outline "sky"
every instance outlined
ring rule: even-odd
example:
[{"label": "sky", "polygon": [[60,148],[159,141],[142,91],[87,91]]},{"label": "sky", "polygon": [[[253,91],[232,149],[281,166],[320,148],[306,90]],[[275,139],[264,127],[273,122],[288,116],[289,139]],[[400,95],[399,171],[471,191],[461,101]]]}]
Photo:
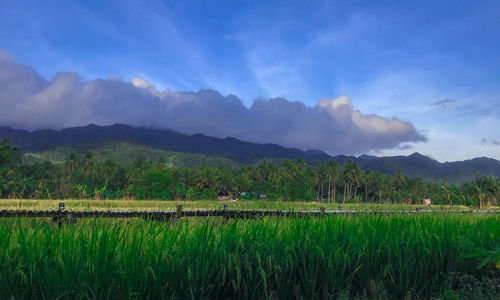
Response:
[{"label": "sky", "polygon": [[407,155],[417,151],[443,162],[484,156],[500,159],[500,1],[59,1],[5,1],[0,2],[0,105],[0,124],[24,129],[59,128],[94,123],[104,125],[118,122],[138,126],[171,129],[190,134],[199,132],[223,138],[230,136],[254,142],[273,143],[304,149],[321,149],[331,154]]}]

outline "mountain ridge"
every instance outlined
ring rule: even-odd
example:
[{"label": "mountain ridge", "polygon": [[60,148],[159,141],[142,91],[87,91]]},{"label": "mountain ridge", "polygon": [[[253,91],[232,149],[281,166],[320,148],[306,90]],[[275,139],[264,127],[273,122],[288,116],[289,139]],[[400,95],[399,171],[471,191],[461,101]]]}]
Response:
[{"label": "mountain ridge", "polygon": [[166,129],[135,128],[124,124],[115,124],[107,126],[100,126],[93,124],[88,125],[55,130],[48,129],[29,131],[21,129],[14,129],[4,126],[0,128],[0,137],[9,139],[25,152],[37,152],[47,150],[56,146],[115,141],[133,142],[165,150],[178,152],[201,153],[225,157],[241,163],[253,163],[265,158],[282,158],[295,159],[299,157],[309,160],[325,160],[332,157],[320,150],[309,152],[294,148],[286,148],[273,143],[261,144],[242,141],[232,137],[221,139],[197,133],[192,135],[186,135]]},{"label": "mountain ridge", "polygon": [[340,164],[344,164],[347,160],[351,159],[363,168],[386,174],[396,174],[400,169],[405,174],[411,177],[416,177],[435,182],[439,182],[445,177],[449,183],[458,183],[474,179],[476,172],[500,177],[500,161],[491,158],[481,157],[460,161],[442,163],[422,154],[416,152],[408,156],[396,156],[380,157],[368,155],[353,156],[343,155],[331,156],[323,151],[313,149],[304,151],[296,148],[287,148],[273,143],[261,144],[242,141],[233,137],[219,138],[207,136],[200,133],[187,135],[166,129],[135,128],[131,126],[120,124],[105,126],[91,124],[86,126],[74,127],[57,130],[46,129],[31,131],[20,129],[14,129],[6,126],[0,127],[0,138],[6,138],[28,153],[49,151],[60,147],[77,145],[81,148],[89,144],[117,142],[133,143],[166,151],[199,154],[214,158],[218,157],[231,160],[240,164],[255,164],[262,160],[281,161],[285,159],[293,160],[302,157],[309,165],[316,165],[329,159],[333,159]]}]

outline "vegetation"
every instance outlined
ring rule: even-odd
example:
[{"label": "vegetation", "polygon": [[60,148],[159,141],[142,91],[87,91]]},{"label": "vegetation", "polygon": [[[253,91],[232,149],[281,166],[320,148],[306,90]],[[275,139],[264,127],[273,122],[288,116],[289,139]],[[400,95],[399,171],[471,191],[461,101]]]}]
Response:
[{"label": "vegetation", "polygon": [[[245,220],[234,220],[224,223],[216,219],[171,223],[136,220],[121,221],[111,220],[82,220],[75,224],[66,224],[59,228],[44,220],[0,220],[0,299],[61,299],[122,299],[126,298],[173,299],[269,299],[273,293],[281,299],[293,299],[298,291],[305,300],[323,297],[351,299],[364,296],[401,299],[410,295],[414,298],[427,299],[440,296],[458,300],[458,295],[494,299],[500,295],[499,274],[490,253],[499,247],[500,220],[498,216],[430,216],[377,215],[373,216],[342,216],[319,219],[308,218]],[[465,280],[469,285],[473,284],[471,278],[480,283],[467,290],[461,290],[458,283]]]},{"label": "vegetation", "polygon": [[[334,210],[340,207],[344,210],[367,211],[398,211],[409,210],[414,211],[422,206],[420,205],[394,204],[360,203],[361,204],[343,204],[310,202],[253,200],[226,201],[222,202],[217,200],[179,201],[143,200],[139,201],[135,200],[116,200],[72,199],[58,200],[36,199],[4,199],[0,201],[0,210],[56,210],[62,200],[65,204],[65,210],[98,210],[105,211],[109,210],[138,211],[175,211],[178,204],[182,204],[184,210],[219,210],[223,208],[223,203],[228,205],[228,209],[241,210],[292,210],[296,211],[315,210],[319,211],[321,206],[327,210]],[[438,210],[466,210],[470,208],[457,205],[449,206],[431,205],[425,209]]]},{"label": "vegetation", "polygon": [[27,164],[43,163],[46,159],[55,164],[63,164],[72,153],[84,155],[87,149],[95,154],[95,158],[98,162],[102,163],[109,159],[122,166],[126,166],[131,164],[138,160],[148,160],[156,161],[163,160],[168,166],[178,168],[199,168],[204,165],[211,167],[216,167],[223,166],[233,168],[237,168],[241,165],[234,161],[225,158],[200,154],[176,152],[163,150],[126,142],[110,142],[106,143],[75,145],[58,147],[41,152],[31,153],[26,153],[23,158],[23,162]]},{"label": "vegetation", "polygon": [[[500,295],[499,267],[500,255],[500,215],[451,215],[394,215],[328,216],[324,218],[283,218],[267,217],[256,220],[211,218],[158,222],[139,219],[119,220],[92,219],[59,225],[46,219],[0,219],[0,299],[56,299],[138,299],[250,299],[385,298],[499,299]],[[252,166],[230,167],[177,168],[161,157],[155,162],[138,159],[133,163],[123,166],[110,159],[100,160],[93,152],[69,153],[61,164],[46,160],[29,164],[23,163],[21,150],[4,139],[0,143],[0,196],[7,199],[0,201],[0,209],[56,209],[60,199],[65,199],[66,210],[174,210],[176,204],[182,203],[185,209],[221,209],[220,197],[241,199],[229,204],[231,209],[263,209],[318,210],[320,205],[333,210],[340,205],[345,209],[415,209],[426,198],[433,198],[431,209],[463,205],[485,208],[496,204],[500,191],[500,179],[478,174],[474,181],[456,185],[430,183],[398,173],[394,176],[364,170],[350,159],[342,166],[331,160],[313,167],[299,159],[278,164],[264,161]]]},{"label": "vegetation", "polygon": [[134,127],[116,124],[109,126],[90,125],[82,127],[67,128],[59,131],[49,130],[37,130],[32,132],[0,126],[0,138],[6,138],[23,150],[27,162],[49,160],[53,162],[62,162],[73,152],[83,155],[86,150],[91,150],[98,161],[103,162],[108,158],[123,166],[130,165],[138,159],[157,161],[163,157],[176,168],[199,168],[203,164],[210,167],[229,166],[244,164],[256,164],[263,160],[271,161],[279,165],[283,164],[284,159],[295,160],[300,157],[309,165],[317,168],[319,163],[324,162],[331,158],[342,166],[350,158],[363,169],[369,169],[384,174],[396,175],[399,170],[411,177],[418,177],[431,182],[440,183],[444,177],[449,184],[458,184],[475,179],[475,173],[490,174],[496,177],[500,177],[500,161],[484,157],[462,161],[441,163],[426,156],[416,153],[406,156],[379,157],[364,155],[359,157],[339,155],[332,157],[319,150],[302,151],[294,148],[285,148],[275,144],[259,144],[246,142],[233,138],[222,139],[196,134],[189,136],[167,130]]},{"label": "vegetation", "polygon": [[0,127],[0,137],[9,139],[26,152],[42,151],[65,145],[89,145],[108,142],[112,140],[117,141],[125,141],[164,150],[188,153],[201,153],[213,156],[224,157],[240,163],[254,163],[266,158],[285,158],[294,159],[301,157],[310,160],[324,160],[330,157],[322,151],[302,151],[298,149],[284,147],[274,144],[261,144],[246,142],[233,138],[227,138],[221,139],[200,134],[186,135],[169,130],[142,128],[136,128],[126,125],[116,124],[108,126],[100,126],[91,124],[83,127],[71,127],[59,131],[51,130],[38,130],[31,132],[4,127]]},{"label": "vegetation", "polygon": [[256,165],[246,166],[236,169],[224,166],[216,168],[204,166],[199,169],[177,169],[162,158],[157,162],[137,160],[132,164],[124,167],[109,159],[99,163],[93,152],[87,151],[83,156],[73,153],[69,154],[63,164],[54,164],[49,161],[28,165],[21,163],[21,151],[4,139],[0,144],[0,197],[8,198],[57,199],[68,198],[91,199],[148,199],[181,200],[217,199],[217,197],[227,197],[245,199],[261,199],[283,201],[314,201],[326,203],[383,203],[422,204],[422,199],[432,198],[435,204],[458,204],[483,208],[497,203],[500,191],[500,179],[477,174],[475,180],[458,185],[447,185],[446,180],[441,184],[430,183],[418,178],[411,178],[399,172],[394,176],[363,170],[350,159],[342,166],[331,160],[314,168],[306,165],[302,159],[291,161],[285,160],[282,165],[263,161]]}]

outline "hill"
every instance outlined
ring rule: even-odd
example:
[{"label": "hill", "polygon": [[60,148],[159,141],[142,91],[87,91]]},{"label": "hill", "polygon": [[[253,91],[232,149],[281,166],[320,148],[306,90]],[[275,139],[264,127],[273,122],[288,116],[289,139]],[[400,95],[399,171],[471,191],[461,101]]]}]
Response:
[{"label": "hill", "polygon": [[9,139],[25,152],[39,152],[60,146],[115,141],[130,142],[168,151],[194,153],[200,153],[227,158],[245,164],[258,162],[264,158],[283,158],[294,159],[301,157],[306,160],[326,160],[331,157],[320,150],[304,151],[293,148],[287,148],[274,144],[262,144],[246,142],[230,137],[223,139],[206,136],[202,134],[186,135],[173,131],[162,129],[135,128],[126,125],[116,124],[109,126],[88,125],[83,127],[74,127],[61,130],[39,130],[31,132],[7,127],[0,127],[0,137]]},{"label": "hill", "polygon": [[[396,174],[400,169],[405,174],[411,177],[419,177],[432,182],[440,182],[445,177],[448,183],[461,183],[465,181],[473,180],[477,172],[487,175],[492,175],[495,177],[500,177],[500,161],[493,159],[484,157],[461,161],[441,163],[428,157],[418,153],[414,153],[408,156],[374,157],[363,156],[356,158],[350,157],[364,169],[367,168],[385,174]],[[340,160],[342,162],[345,158]]]},{"label": "hill", "polygon": [[419,177],[428,181],[439,182],[445,177],[449,183],[459,183],[474,179],[475,173],[490,174],[496,177],[500,177],[500,161],[484,157],[462,161],[441,163],[418,153],[407,156],[380,157],[364,155],[358,157],[341,155],[333,157],[320,150],[303,151],[299,149],[287,148],[274,144],[261,144],[242,141],[230,137],[223,139],[206,136],[202,134],[186,135],[169,130],[137,128],[125,125],[116,124],[109,126],[90,125],[59,130],[39,130],[31,132],[7,127],[0,127],[0,138],[7,138],[20,147],[26,154],[26,162],[47,159],[60,162],[72,152],[83,153],[88,149],[94,151],[99,160],[110,158],[123,165],[128,164],[138,159],[149,159],[155,161],[163,157],[174,166],[181,168],[197,168],[203,165],[217,167],[223,165],[235,168],[242,164],[254,164],[264,160],[280,163],[287,159],[293,160],[301,157],[310,165],[314,166],[331,158],[343,165],[350,158],[363,168],[386,174],[396,174],[399,170],[411,177]]},{"label": "hill", "polygon": [[161,159],[173,167],[180,168],[199,168],[203,165],[214,167],[226,166],[234,169],[239,167],[241,164],[226,158],[205,155],[201,154],[176,152],[157,149],[146,146],[125,142],[105,142],[107,143],[89,144],[81,144],[56,147],[42,152],[36,152],[26,153],[23,158],[24,162],[29,164],[45,160],[49,160],[56,164],[61,163],[72,153],[83,155],[88,150],[92,151],[99,162],[103,162],[108,158],[123,166],[128,165],[138,160],[151,160],[155,162]]}]

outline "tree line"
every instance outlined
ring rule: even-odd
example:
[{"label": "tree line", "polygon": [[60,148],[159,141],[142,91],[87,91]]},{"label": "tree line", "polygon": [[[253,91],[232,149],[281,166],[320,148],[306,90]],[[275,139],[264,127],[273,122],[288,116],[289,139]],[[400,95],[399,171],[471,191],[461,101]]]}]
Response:
[{"label": "tree line", "polygon": [[444,178],[442,184],[427,182],[419,178],[411,178],[405,175],[401,171],[394,175],[386,175],[362,168],[350,159],[342,166],[331,159],[315,167],[309,166],[300,158],[294,161],[285,160],[282,165],[263,161],[255,165],[246,165],[236,169],[225,167],[215,168],[204,166],[199,169],[178,169],[170,166],[162,159],[156,162],[145,160],[138,160],[127,166],[121,166],[109,159],[99,163],[92,152],[88,151],[83,155],[70,154],[62,164],[55,164],[47,160],[41,163],[23,164],[21,150],[4,138],[0,143],[0,198],[62,199],[66,198],[111,199],[138,199],[186,200],[215,199],[221,196],[242,199],[260,199],[290,201],[316,201],[334,203],[388,203],[421,204],[423,199],[431,198],[435,204],[460,204],[479,207],[488,207],[496,202],[500,195],[500,178],[476,174],[475,180],[456,185],[448,185]]}]

